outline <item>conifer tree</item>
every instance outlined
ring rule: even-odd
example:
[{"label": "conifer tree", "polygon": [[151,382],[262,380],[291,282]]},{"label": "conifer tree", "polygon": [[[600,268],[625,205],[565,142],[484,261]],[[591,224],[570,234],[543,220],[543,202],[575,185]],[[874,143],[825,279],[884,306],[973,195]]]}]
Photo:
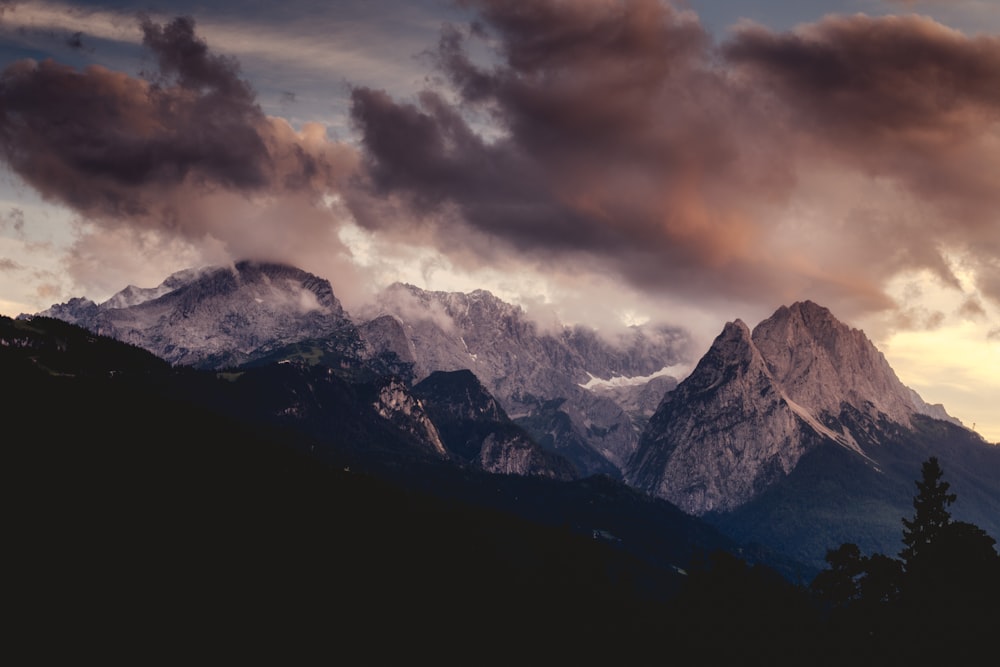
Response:
[{"label": "conifer tree", "polygon": [[936,457],[931,457],[922,464],[922,479],[916,482],[918,492],[913,501],[915,513],[912,519],[902,518],[904,528],[902,540],[906,548],[899,554],[907,569],[911,570],[930,545],[941,533],[951,520],[948,506],[956,500],[956,494],[948,492],[950,484],[942,480],[943,472]]}]

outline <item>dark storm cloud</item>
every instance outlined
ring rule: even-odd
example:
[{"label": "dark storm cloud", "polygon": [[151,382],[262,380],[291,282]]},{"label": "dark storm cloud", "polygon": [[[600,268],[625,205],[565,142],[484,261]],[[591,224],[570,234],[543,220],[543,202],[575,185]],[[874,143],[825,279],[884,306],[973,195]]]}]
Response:
[{"label": "dark storm cloud", "polygon": [[[484,0],[464,2],[479,13],[471,29],[445,28],[433,58],[458,99],[427,91],[414,105],[365,88],[354,91],[353,118],[364,140],[368,197],[356,194],[350,202],[358,218],[369,227],[412,226],[441,231],[446,244],[476,246],[480,235],[505,241],[522,253],[594,258],[639,284],[700,297],[711,295],[762,300],[810,297],[860,310],[891,306],[882,286],[900,271],[929,269],[957,288],[946,253],[970,253],[983,291],[996,299],[999,292],[985,259],[1000,252],[996,213],[1000,206],[1000,39],[965,36],[922,17],[831,17],[784,34],[746,25],[715,47],[696,19],[659,2],[513,2]],[[496,49],[494,63],[478,63],[468,42],[485,36]],[[795,222],[802,209],[821,217],[807,226]],[[501,131],[499,137],[485,137],[474,129],[484,123]],[[874,194],[859,196],[856,181],[863,176]],[[844,210],[829,213],[831,201]]]},{"label": "dark storm cloud", "polygon": [[[282,251],[288,261],[339,246],[331,210],[342,204],[382,241],[435,245],[461,267],[476,267],[513,256],[566,277],[579,268],[621,276],[650,292],[675,294],[692,302],[719,299],[765,306],[810,297],[847,316],[895,305],[886,293],[888,281],[904,272],[929,270],[954,287],[960,286],[948,256],[960,256],[985,299],[1000,301],[1000,231],[1000,40],[965,36],[923,17],[829,17],[786,33],[744,24],[716,45],[694,15],[657,0],[465,1],[476,16],[468,27],[445,26],[429,58],[438,71],[421,94],[404,100],[368,86],[353,88],[351,114],[359,146],[333,142],[318,125],[297,129],[264,114],[235,60],[211,51],[189,18],[139,24],[154,69],[139,78],[97,67],[80,70],[50,62],[18,61],[0,73],[0,157],[48,199],[67,204],[108,234],[77,245],[96,273],[107,250],[135,246],[136,238],[118,232],[140,230],[199,244],[206,236],[236,255]],[[933,326],[935,318],[908,317],[913,326]]]},{"label": "dark storm cloud", "polygon": [[[795,112],[795,122],[819,140],[841,145],[843,152],[872,167],[903,168],[903,157],[922,161],[942,155],[951,144],[975,141],[996,121],[1000,105],[1000,39],[993,37],[970,38],[923,17],[832,17],[794,33],[775,34],[762,28],[745,28],[723,47],[726,57],[759,85],[767,87]],[[948,186],[966,182],[965,193],[974,194],[987,185],[962,173],[962,178],[948,178]],[[936,176],[947,175],[954,164],[945,164]]]},{"label": "dark storm cloud", "polygon": [[[968,37],[925,18],[915,16],[875,18],[859,15],[850,17],[832,17],[790,33],[774,33],[759,27],[745,27],[723,48],[726,57],[744,79],[773,96],[798,154],[816,160],[829,160],[878,178],[891,179],[912,199],[934,207],[932,216],[896,221],[880,232],[892,236],[878,246],[907,254],[909,266],[931,268],[946,278],[938,260],[943,246],[972,254],[978,261],[979,273],[989,272],[984,261],[1000,252],[997,212],[1000,202],[1000,145],[996,139],[1000,114],[1000,38],[984,36]],[[861,241],[878,226],[865,225],[853,231]],[[996,300],[1000,294],[984,277],[987,293]]]},{"label": "dark storm cloud", "polygon": [[192,235],[203,233],[199,221],[184,215],[184,198],[218,190],[245,193],[301,188],[335,179],[338,159],[303,140],[287,126],[266,117],[256,103],[254,93],[233,60],[212,54],[195,33],[193,19],[179,18],[163,26],[143,20],[144,43],[156,58],[158,69],[143,80],[94,65],[81,71],[49,60],[40,63],[26,60],[9,65],[0,76],[0,153],[14,171],[46,197],[66,203],[89,218],[137,220],[154,227],[188,226]]},{"label": "dark storm cloud", "polygon": [[[405,225],[415,216],[423,225],[444,227],[444,243],[458,243],[456,223],[535,255],[586,253],[647,286],[670,279],[676,289],[707,292],[725,282],[737,293],[771,280],[755,269],[757,225],[749,215],[762,200],[785,189],[788,177],[762,132],[740,152],[736,138],[759,111],[740,89],[728,85],[713,65],[708,35],[694,18],[656,1],[623,3],[471,2],[481,16],[468,35],[455,27],[445,28],[434,59],[461,98],[454,105],[435,92],[425,92],[415,104],[395,101],[383,92],[358,88],[353,95],[353,118],[363,138],[371,200],[356,195],[351,204],[358,218],[368,226]],[[486,33],[496,37],[498,63],[479,66],[469,56],[466,41]],[[476,118],[502,130],[499,138],[484,138],[472,129]],[[402,204],[394,217],[383,204],[389,195]],[[735,200],[749,190],[755,195],[737,206]],[[706,269],[691,280],[691,269]],[[460,242],[479,243],[468,234]]]},{"label": "dark storm cloud", "polygon": [[[503,236],[524,250],[557,244],[569,247],[588,247],[596,243],[614,244],[613,235],[601,225],[552,200],[550,180],[537,163],[527,159],[511,145],[489,145],[469,128],[461,116],[435,93],[423,92],[418,105],[394,103],[384,92],[361,88],[352,93],[354,119],[365,128],[364,148],[368,157],[367,177],[378,192],[406,192],[410,210],[420,216],[430,215],[446,203],[458,199],[462,202],[462,222],[470,222],[485,231]],[[384,222],[360,205],[355,209],[367,226],[378,227]]]}]

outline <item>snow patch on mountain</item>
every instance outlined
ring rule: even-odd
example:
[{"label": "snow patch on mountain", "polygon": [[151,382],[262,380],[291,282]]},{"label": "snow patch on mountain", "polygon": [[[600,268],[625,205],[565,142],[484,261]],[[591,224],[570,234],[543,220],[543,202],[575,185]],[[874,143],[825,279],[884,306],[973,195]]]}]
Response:
[{"label": "snow patch on mountain", "polygon": [[860,455],[877,468],[875,461],[868,456],[854,438],[849,429],[842,427],[842,432],[837,432],[823,424],[804,407],[795,402],[782,392],[782,397],[791,410],[801,418],[818,434],[830,439],[839,445]]},{"label": "snow patch on mountain", "polygon": [[656,378],[667,376],[679,381],[691,373],[692,368],[690,364],[682,363],[678,364],[669,364],[652,374],[639,376],[614,376],[606,379],[598,377],[589,372],[587,373],[590,378],[587,383],[580,383],[577,385],[589,391],[603,387],[621,387],[645,385]]}]

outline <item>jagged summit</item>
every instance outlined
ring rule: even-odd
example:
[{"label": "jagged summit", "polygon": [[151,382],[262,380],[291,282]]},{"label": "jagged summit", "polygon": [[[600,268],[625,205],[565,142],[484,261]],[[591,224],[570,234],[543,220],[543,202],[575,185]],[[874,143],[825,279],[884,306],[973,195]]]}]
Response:
[{"label": "jagged summit", "polygon": [[462,293],[425,290],[397,282],[382,292],[372,313],[380,315],[360,326],[375,349],[413,362],[415,380],[419,381],[436,371],[471,370],[514,420],[524,425],[538,441],[568,457],[583,473],[618,473],[637,445],[640,428],[649,415],[631,415],[609,395],[586,388],[594,378],[634,378],[643,385],[650,383],[653,374],[678,364],[686,339],[681,331],[662,328],[636,328],[614,343],[603,339],[594,331],[582,327],[542,328],[519,306],[507,303],[485,290]]},{"label": "jagged summit", "polygon": [[174,273],[169,276],[159,285],[153,288],[141,288],[131,284],[99,305],[106,309],[136,306],[164,295],[192,282],[202,276],[222,268],[218,267],[206,266],[207,267],[185,269]]},{"label": "jagged summit", "polygon": [[627,469],[626,478],[636,486],[670,500],[693,514],[731,510],[748,502],[780,477],[789,474],[807,451],[822,441],[840,446],[869,461],[867,448],[876,447],[885,428],[910,429],[915,414],[925,414],[937,418],[939,413],[900,381],[888,363],[863,332],[838,321],[829,310],[808,300],[782,307],[751,330],[741,321],[728,322],[690,376],[665,398],[651,420]]},{"label": "jagged summit", "polygon": [[838,414],[844,401],[874,418],[881,414],[900,424],[910,425],[912,416],[917,410],[908,390],[900,381],[882,354],[861,331],[850,327],[836,319],[829,310],[810,301],[805,301],[781,308],[753,329],[753,342],[767,362],[770,370],[789,398],[810,408],[815,414]]},{"label": "jagged summit", "polygon": [[709,511],[731,509],[749,500],[779,474],[787,474],[798,461],[802,449],[793,445],[802,438],[802,425],[785,400],[764,359],[753,342],[748,326],[740,320],[728,322],[691,374],[667,396],[649,422],[638,448],[627,469],[626,478],[632,485],[673,502],[688,512],[699,514]]}]

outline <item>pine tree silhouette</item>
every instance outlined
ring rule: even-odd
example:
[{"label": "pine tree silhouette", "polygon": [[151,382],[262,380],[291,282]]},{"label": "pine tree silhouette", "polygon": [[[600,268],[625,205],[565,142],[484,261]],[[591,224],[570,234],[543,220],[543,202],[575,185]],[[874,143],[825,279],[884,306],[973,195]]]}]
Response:
[{"label": "pine tree silhouette", "polygon": [[922,479],[916,482],[918,492],[913,501],[915,512],[914,517],[910,520],[903,518],[904,530],[902,540],[905,546],[899,555],[908,570],[912,570],[918,563],[921,557],[946,526],[952,521],[948,508],[956,499],[956,494],[948,492],[950,487],[949,483],[942,480],[943,472],[936,457],[931,457],[922,464]]}]

